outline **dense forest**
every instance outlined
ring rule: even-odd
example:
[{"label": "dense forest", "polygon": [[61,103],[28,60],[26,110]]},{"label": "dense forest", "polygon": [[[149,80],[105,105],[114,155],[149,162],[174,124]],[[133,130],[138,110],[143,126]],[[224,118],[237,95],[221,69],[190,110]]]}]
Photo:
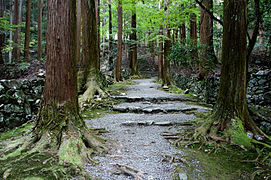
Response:
[{"label": "dense forest", "polygon": [[271,179],[271,174],[271,29],[270,0],[95,0],[0,0],[0,178],[7,179],[161,179]]}]

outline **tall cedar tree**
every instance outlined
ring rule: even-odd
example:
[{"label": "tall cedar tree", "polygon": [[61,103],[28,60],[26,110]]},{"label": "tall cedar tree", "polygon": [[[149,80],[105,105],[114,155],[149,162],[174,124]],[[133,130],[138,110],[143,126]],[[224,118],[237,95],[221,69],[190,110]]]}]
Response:
[{"label": "tall cedar tree", "polygon": [[43,4],[43,0],[38,0],[38,60],[40,61],[42,58],[42,14]]},{"label": "tall cedar tree", "polygon": [[115,70],[115,80],[118,82],[122,80],[121,73],[122,54],[122,22],[123,24],[122,15],[122,0],[118,0],[118,36],[117,53],[117,58]]},{"label": "tall cedar tree", "polygon": [[112,13],[111,0],[108,0],[108,5],[109,11],[108,9],[109,15],[109,33],[108,48],[109,53],[108,58],[109,70],[112,70],[113,68],[113,58],[111,50],[112,51],[113,38],[112,35]]},{"label": "tall cedar tree", "polygon": [[[4,64],[3,54],[2,51],[4,47],[5,35],[4,31],[1,29],[0,30],[0,64]],[[0,0],[0,17],[3,17],[5,9],[5,2],[4,0]]]},{"label": "tall cedar tree", "polygon": [[[202,78],[206,78],[206,77],[209,73],[210,69],[207,69],[215,63],[216,58],[214,50],[213,41],[213,20],[211,16],[210,16],[208,12],[202,8],[200,8],[200,41],[203,46],[204,44],[204,48],[201,50],[200,55],[200,59],[201,59],[200,63],[199,76]],[[202,3],[210,12],[213,8],[213,0],[203,0]]]},{"label": "tall cedar tree", "polygon": [[[51,150],[57,150],[60,162],[61,163],[69,163],[81,166],[87,159],[87,147],[92,147],[93,138],[88,133],[88,131],[84,122],[79,115],[77,92],[76,59],[76,0],[63,1],[61,0],[48,0],[48,12],[47,35],[47,49],[46,56],[47,60],[45,88],[44,91],[42,105],[34,132],[36,139],[34,142],[37,149],[41,151],[48,148]],[[95,16],[88,20],[95,20]]]},{"label": "tall cedar tree", "polygon": [[29,47],[30,41],[30,34],[31,18],[31,8],[32,0],[27,0],[26,3],[26,17],[25,34],[25,38],[24,49],[25,47],[24,52],[24,59],[27,61],[29,61],[29,57],[30,53],[29,51],[30,51]]},{"label": "tall cedar tree", "polygon": [[225,0],[224,3],[223,20],[224,24],[223,31],[222,58],[221,76],[220,81],[219,92],[215,110],[208,122],[201,127],[197,129],[196,135],[204,136],[208,135],[213,137],[220,136],[225,136],[225,139],[236,144],[242,145],[247,147],[251,147],[251,142],[254,141],[248,138],[244,131],[249,131],[256,135],[264,136],[269,139],[255,124],[249,114],[247,106],[246,97],[247,88],[246,87],[246,77],[247,69],[246,63],[247,49],[246,45],[247,39],[246,33],[247,27],[247,0]]},{"label": "tall cedar tree", "polygon": [[137,2],[133,1],[133,7],[131,20],[131,24],[132,32],[130,36],[131,43],[130,60],[130,71],[131,69],[130,75],[133,76],[138,76],[138,69],[137,52],[137,38],[136,29],[137,25],[136,18],[136,3]]},{"label": "tall cedar tree", "polygon": [[96,19],[95,0],[81,0],[82,22],[82,57],[80,63],[80,68],[78,78],[78,83],[79,89],[83,94],[83,101],[86,101],[90,99],[95,95],[104,95],[104,92],[101,90],[99,82],[99,62],[98,57],[97,26]]}]

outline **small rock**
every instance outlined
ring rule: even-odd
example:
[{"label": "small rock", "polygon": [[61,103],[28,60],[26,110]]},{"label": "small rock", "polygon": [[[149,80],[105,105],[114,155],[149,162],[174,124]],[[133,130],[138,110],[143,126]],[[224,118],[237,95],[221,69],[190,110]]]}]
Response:
[{"label": "small rock", "polygon": [[163,90],[168,91],[169,91],[169,87],[167,86],[163,86]]},{"label": "small rock", "polygon": [[191,91],[188,89],[187,89],[182,93],[187,94]]},{"label": "small rock", "polygon": [[137,124],[136,122],[132,121],[128,121],[121,123],[121,125],[128,126],[133,126]]},{"label": "small rock", "polygon": [[186,174],[184,173],[179,173],[178,176],[179,174],[179,179],[182,180],[187,180],[188,178]]},{"label": "small rock", "polygon": [[126,96],[126,93],[120,93],[121,96]]},{"label": "small rock", "polygon": [[163,122],[155,122],[154,125],[163,126],[171,126],[173,124],[171,122],[167,121]]},{"label": "small rock", "polygon": [[252,139],[253,139],[253,133],[249,132],[246,133],[249,138]]},{"label": "small rock", "polygon": [[263,141],[264,140],[264,136],[256,135],[254,136],[257,141]]}]

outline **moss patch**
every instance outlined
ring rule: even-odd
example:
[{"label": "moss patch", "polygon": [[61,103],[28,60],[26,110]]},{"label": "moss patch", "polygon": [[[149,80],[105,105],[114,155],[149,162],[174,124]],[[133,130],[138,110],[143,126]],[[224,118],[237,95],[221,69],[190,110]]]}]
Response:
[{"label": "moss patch", "polygon": [[16,136],[21,135],[28,132],[33,128],[33,124],[31,123],[27,123],[17,128],[12,129],[8,131],[1,133],[0,134],[0,141],[3,141],[11,138],[15,138]]},{"label": "moss patch", "polygon": [[203,152],[198,150],[192,149],[180,149],[186,152],[186,157],[185,155],[186,162],[178,166],[175,173],[175,179],[177,179],[177,173],[186,173],[189,180],[196,180],[200,179],[217,180],[215,179],[223,180],[246,179],[250,179],[250,176],[255,170],[252,164],[248,163],[242,161],[246,159],[251,158],[252,153],[232,151],[227,152],[223,151],[216,154],[210,154],[207,152]]}]

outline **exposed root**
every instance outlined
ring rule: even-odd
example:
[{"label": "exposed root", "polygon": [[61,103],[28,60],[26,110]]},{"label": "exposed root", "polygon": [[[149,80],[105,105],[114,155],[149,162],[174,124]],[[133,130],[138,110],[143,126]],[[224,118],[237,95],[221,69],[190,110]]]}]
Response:
[{"label": "exposed root", "polygon": [[113,164],[116,168],[118,170],[125,175],[131,176],[132,177],[136,180],[143,180],[144,178],[144,174],[146,174],[146,173],[131,167],[127,165],[119,164]]}]

